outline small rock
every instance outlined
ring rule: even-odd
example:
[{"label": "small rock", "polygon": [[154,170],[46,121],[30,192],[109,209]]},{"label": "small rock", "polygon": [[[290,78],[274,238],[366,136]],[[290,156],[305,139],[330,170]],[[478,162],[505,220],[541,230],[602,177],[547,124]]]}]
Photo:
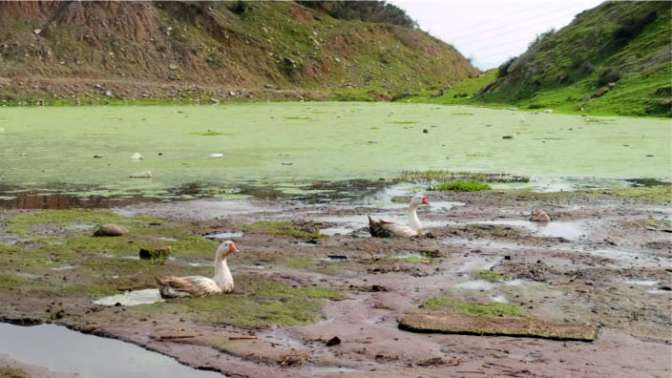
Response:
[{"label": "small rock", "polygon": [[532,210],[529,220],[535,222],[541,222],[546,223],[551,221],[551,219],[549,215],[542,209],[537,209]]},{"label": "small rock", "polygon": [[129,178],[140,179],[151,179],[152,177],[152,172],[150,171],[142,171],[144,172],[140,172],[129,175]]},{"label": "small rock", "polygon": [[131,157],[132,160],[142,160],[145,158],[138,152],[135,153],[131,155]]},{"label": "small rock", "polygon": [[215,105],[220,103],[221,102],[217,99],[213,97],[212,97],[209,99],[210,103]]},{"label": "small rock", "polygon": [[114,237],[126,235],[128,231],[125,227],[114,224],[105,224],[98,227],[98,229],[94,232],[94,236],[99,237]]},{"label": "small rock", "polygon": [[179,67],[175,64],[169,64],[169,69],[172,70],[177,70],[178,68]]},{"label": "small rock", "polygon": [[34,34],[39,35],[42,31],[43,30],[38,28],[33,30]]},{"label": "small rock", "polygon": [[106,90],[105,92],[105,96],[109,97],[113,97],[114,96],[112,91],[110,90]]},{"label": "small rock", "polygon": [[326,346],[329,347],[335,346],[341,344],[341,340],[338,336],[334,336],[326,342]]}]

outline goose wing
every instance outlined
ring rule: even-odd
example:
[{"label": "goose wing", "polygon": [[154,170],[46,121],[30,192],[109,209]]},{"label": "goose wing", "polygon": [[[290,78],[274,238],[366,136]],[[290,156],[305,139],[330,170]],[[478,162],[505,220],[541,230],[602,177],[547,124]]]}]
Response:
[{"label": "goose wing", "polygon": [[400,237],[410,237],[415,236],[419,233],[412,228],[408,226],[380,219],[376,220],[368,216],[369,224],[369,231],[373,237],[377,237],[386,238],[395,236]]},{"label": "goose wing", "polygon": [[165,277],[157,277],[156,279],[160,289],[161,296],[165,298],[171,298],[193,296],[202,296],[220,293],[221,289],[212,279],[199,276],[187,276],[183,277],[171,276]]}]

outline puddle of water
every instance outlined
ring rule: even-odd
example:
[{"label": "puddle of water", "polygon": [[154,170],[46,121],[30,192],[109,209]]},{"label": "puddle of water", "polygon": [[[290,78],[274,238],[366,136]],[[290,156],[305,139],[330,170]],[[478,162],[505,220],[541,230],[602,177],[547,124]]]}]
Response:
[{"label": "puddle of water", "polygon": [[171,358],[122,341],[87,335],[57,325],[43,325],[26,327],[0,323],[0,354],[5,354],[18,361],[43,367],[54,371],[74,373],[83,378],[115,378],[119,377],[132,378],[156,377],[173,378],[208,378],[223,377],[221,374],[193,369],[180,364]]},{"label": "puddle of water", "polygon": [[455,285],[456,288],[468,290],[490,290],[497,286],[496,284],[488,281],[482,280],[472,280],[464,282]]},{"label": "puddle of water", "polygon": [[507,304],[505,303],[509,303],[508,299],[503,295],[501,294],[499,295],[493,296],[490,298],[492,302]]},{"label": "puddle of water", "polygon": [[76,266],[70,265],[64,265],[62,266],[51,268],[52,271],[64,271],[71,270],[76,268]]},{"label": "puddle of water", "polygon": [[659,282],[655,280],[626,280],[625,282],[630,285],[643,286],[649,287],[654,286]]},{"label": "puddle of water", "polygon": [[129,291],[121,294],[105,297],[93,301],[94,304],[109,306],[114,306],[118,304],[125,306],[133,306],[145,304],[151,304],[159,302],[163,302],[158,289],[144,289],[140,290]]},{"label": "puddle of water", "polygon": [[223,240],[230,239],[239,238],[243,237],[244,233],[242,232],[232,231],[228,231],[226,232],[222,232],[212,233],[204,235],[205,238],[212,239],[225,239]]},{"label": "puddle of water", "polygon": [[548,237],[560,237],[569,240],[577,240],[586,236],[586,229],[583,221],[565,222],[558,222],[540,223],[523,220],[492,220],[488,221],[476,222],[478,224],[487,224],[509,226],[523,228],[541,236]]},{"label": "puddle of water", "polygon": [[653,294],[668,294],[672,293],[672,291],[667,290],[655,289],[651,289],[646,291],[648,292],[646,293]]},{"label": "puddle of water", "polygon": [[492,269],[496,265],[503,260],[503,257],[494,257],[474,256],[470,256],[468,260],[461,265],[457,270],[458,273],[468,273],[477,271],[488,270]]}]

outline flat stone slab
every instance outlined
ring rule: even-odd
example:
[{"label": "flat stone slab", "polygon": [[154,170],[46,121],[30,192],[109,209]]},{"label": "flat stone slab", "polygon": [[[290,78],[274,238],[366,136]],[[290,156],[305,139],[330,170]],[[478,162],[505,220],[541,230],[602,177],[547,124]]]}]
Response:
[{"label": "flat stone slab", "polygon": [[574,323],[555,322],[531,318],[470,316],[457,314],[432,314],[410,313],[403,316],[399,321],[399,328],[406,331],[429,333],[443,333],[472,335],[526,337],[559,340],[592,341],[597,338],[598,329],[595,325]]}]

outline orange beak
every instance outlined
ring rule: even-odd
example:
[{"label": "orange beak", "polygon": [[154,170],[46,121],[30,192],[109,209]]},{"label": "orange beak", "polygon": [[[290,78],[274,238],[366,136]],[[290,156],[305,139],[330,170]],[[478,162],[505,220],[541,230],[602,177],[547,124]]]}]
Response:
[{"label": "orange beak", "polygon": [[429,200],[428,196],[423,196],[422,199],[422,204],[425,205],[429,205]]},{"label": "orange beak", "polygon": [[236,246],[235,243],[231,242],[228,249],[229,253],[239,252],[239,251]]}]

